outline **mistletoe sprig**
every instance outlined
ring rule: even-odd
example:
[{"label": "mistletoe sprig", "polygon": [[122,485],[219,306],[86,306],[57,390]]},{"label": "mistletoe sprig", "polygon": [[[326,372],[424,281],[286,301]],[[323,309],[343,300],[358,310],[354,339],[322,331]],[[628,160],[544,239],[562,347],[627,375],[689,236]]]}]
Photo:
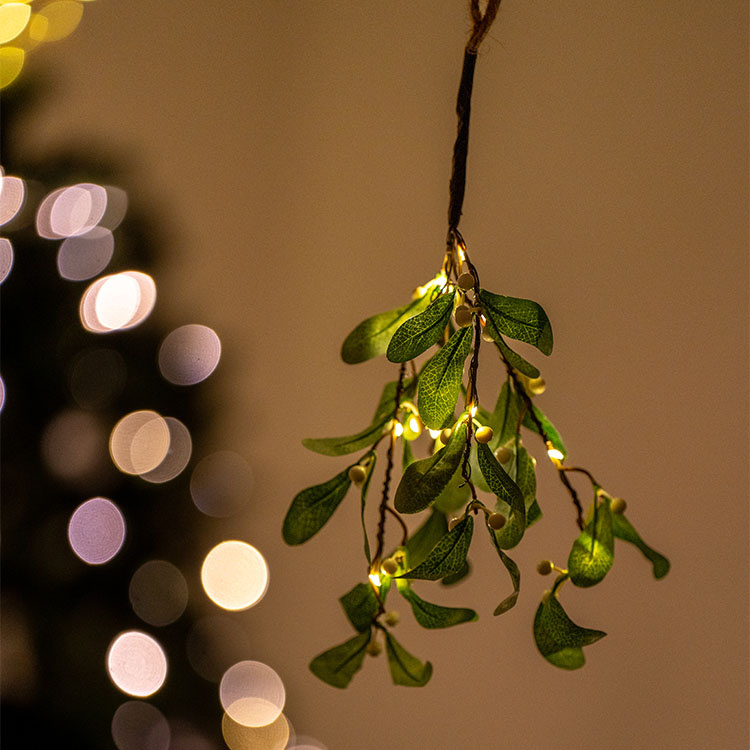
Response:
[{"label": "mistletoe sprig", "polygon": [[[567,464],[567,451],[558,431],[534,401],[546,387],[537,367],[511,348],[507,340],[524,342],[548,356],[553,350],[552,326],[542,306],[531,300],[501,295],[484,289],[458,227],[464,196],[471,93],[477,50],[497,12],[500,0],[490,0],[482,13],[478,0],[469,0],[473,27],[465,52],[457,105],[458,125],[450,187],[449,224],[445,254],[438,275],[416,289],[408,304],[363,320],[345,339],[340,353],[345,363],[357,364],[382,356],[399,366],[397,379],[385,384],[370,425],[353,436],[303,440],[304,447],[329,457],[363,453],[328,481],[302,490],[294,499],[283,523],[283,537],[290,546],[304,543],[321,530],[354,485],[359,490],[367,577],[339,599],[357,635],[319,655],[309,665],[315,675],[333,686],[345,688],[362,665],[366,653],[377,656],[384,644],[393,683],[406,686],[425,686],[433,668],[406,651],[392,634],[400,615],[385,606],[392,587],[407,601],[417,622],[426,629],[450,627],[478,619],[474,609],[440,606],[422,599],[412,587],[415,581],[440,581],[447,586],[458,582],[470,572],[468,556],[476,522],[483,526],[510,579],[511,590],[493,611],[496,616],[513,609],[520,593],[520,569],[506,551],[515,548],[542,514],[536,495],[536,463],[523,442],[524,430],[540,440],[573,503],[578,530],[565,569],[543,559],[536,568],[540,574],[558,573],[552,587],[544,593],[534,618],[533,633],[539,652],[554,666],[575,670],[585,663],[583,649],[606,635],[602,631],[580,627],[569,618],[559,600],[559,590],[568,579],[577,587],[590,587],[602,581],[613,565],[615,537],[635,545],[651,561],[656,579],[668,573],[669,561],[646,544],[625,516],[626,502],[608,493],[587,469]],[[505,375],[492,411],[481,407],[477,385],[482,342],[500,359]],[[379,452],[386,455],[374,550],[370,543],[364,511]],[[580,497],[570,478],[575,474],[586,478],[593,496],[586,519]],[[386,552],[386,529],[389,519],[399,528],[400,544]],[[403,515],[424,514],[425,520],[411,534]],[[391,494],[394,469],[400,462],[401,478]],[[427,455],[417,459],[414,445],[421,445]]]}]

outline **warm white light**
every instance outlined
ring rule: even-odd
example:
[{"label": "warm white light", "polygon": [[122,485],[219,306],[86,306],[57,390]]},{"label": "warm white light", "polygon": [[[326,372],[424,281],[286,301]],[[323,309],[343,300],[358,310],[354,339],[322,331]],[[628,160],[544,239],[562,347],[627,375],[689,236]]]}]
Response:
[{"label": "warm white light", "polygon": [[219,362],[221,354],[221,344],[218,336],[211,328],[196,324],[189,324],[172,331],[163,341],[159,351],[158,361],[160,370],[165,379],[176,385],[194,385],[206,379],[215,369]]},{"label": "warm white light", "polygon": [[110,499],[95,497],[78,506],[71,516],[68,527],[68,539],[73,551],[80,559],[89,564],[96,565],[108,562],[119,552],[124,542],[126,530],[124,517],[117,506]]},{"label": "warm white light", "polygon": [[146,274],[135,271],[127,271],[119,274],[103,277],[92,283],[83,294],[79,308],[79,316],[85,329],[95,333],[104,333],[132,328],[141,323],[152,312],[156,299],[156,288],[153,279]]},{"label": "warm white light", "polygon": [[24,29],[29,20],[31,13],[31,9],[27,4],[19,2],[8,2],[0,5],[0,44],[4,44],[19,35]]},{"label": "warm white light", "polygon": [[403,427],[401,423],[397,421],[394,425],[393,430],[395,437],[399,437],[403,435]]},{"label": "warm white light", "polygon": [[133,609],[140,619],[153,626],[164,626],[176,621],[183,613],[188,603],[188,589],[186,581],[177,567],[167,561],[159,560],[152,560],[141,565],[131,579],[129,589],[129,598]]},{"label": "warm white light", "polygon": [[108,674],[115,685],[124,693],[138,697],[146,697],[158,691],[165,681],[167,672],[167,663],[164,651],[155,639],[143,632],[134,630],[122,633],[116,637],[109,647],[106,658]]},{"label": "warm white light", "polygon": [[233,720],[226,712],[222,719],[222,734],[225,742],[230,750],[283,750],[287,748],[291,733],[290,724],[284,715],[280,714],[276,720],[266,726],[258,727],[251,727],[245,726]]},{"label": "warm white light", "polygon": [[7,238],[0,238],[0,284],[4,281],[10,272],[13,264],[14,257],[12,244]]},{"label": "warm white light", "polygon": [[564,459],[564,454],[559,450],[555,448],[549,448],[547,452],[549,457],[554,461],[560,461]]},{"label": "warm white light", "polygon": [[170,726],[163,714],[155,706],[143,701],[128,701],[118,707],[112,719],[111,732],[114,743],[118,750],[169,750],[171,737]]},{"label": "warm white light", "polygon": [[137,475],[152,471],[160,465],[167,455],[170,444],[170,429],[164,418],[154,411],[143,410],[130,413],[121,419],[112,430],[109,443],[110,455],[117,468],[124,473]]},{"label": "warm white light", "polygon": [[182,472],[189,462],[192,452],[192,441],[187,427],[177,419],[170,417],[163,418],[169,430],[169,448],[164,458],[158,466],[152,470],[140,474],[141,478],[152,483],[162,483],[172,480]]},{"label": "warm white light", "polygon": [[57,268],[62,278],[73,281],[79,281],[92,278],[103,271],[112,259],[114,251],[114,239],[111,231],[106,228],[97,226],[84,234],[67,238],[62,242],[57,255]]},{"label": "warm white light", "polygon": [[381,582],[380,578],[379,573],[375,572],[368,575],[369,579],[375,587],[379,588],[381,586]]},{"label": "warm white light", "polygon": [[418,434],[421,430],[421,426],[419,420],[415,419],[417,418],[413,416],[409,420],[409,429],[413,432]]},{"label": "warm white light", "polygon": [[0,176],[0,226],[9,222],[18,212],[23,204],[26,191],[24,182],[21,178],[10,176]]},{"label": "warm white light", "polygon": [[229,668],[222,678],[219,689],[221,705],[232,720],[244,726],[261,727],[269,725],[279,717],[285,704],[285,689],[281,677],[270,667],[258,661],[242,661]]},{"label": "warm white light", "polygon": [[209,552],[204,561],[201,571],[201,580],[205,593],[216,604],[224,609],[235,611],[249,608],[257,604],[266,593],[269,581],[269,570],[263,555],[253,546],[244,542],[232,540],[220,543]]},{"label": "warm white light", "polygon": [[49,227],[52,233],[59,237],[68,237],[85,233],[91,230],[97,224],[104,214],[106,208],[107,196],[106,191],[100,186],[89,183],[82,183],[63,189],[56,197],[50,209],[49,218]]},{"label": "warm white light", "polygon": [[435,440],[441,435],[441,430],[439,430],[429,429],[429,433],[432,439]]}]

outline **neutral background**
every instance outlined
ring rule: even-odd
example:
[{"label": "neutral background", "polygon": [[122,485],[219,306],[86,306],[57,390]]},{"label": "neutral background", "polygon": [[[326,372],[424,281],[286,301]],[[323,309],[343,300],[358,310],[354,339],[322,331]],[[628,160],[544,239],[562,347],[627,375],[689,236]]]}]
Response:
[{"label": "neutral background", "polygon": [[[287,683],[287,713],[298,732],[316,736],[332,750],[420,747],[441,749],[489,747],[731,750],[748,746],[747,283],[747,7],[738,0],[604,3],[506,0],[480,57],[476,76],[467,197],[462,228],[486,288],[542,302],[554,324],[555,353],[541,364],[550,387],[540,403],[563,433],[573,461],[589,467],[612,492],[629,499],[631,521],[674,565],[669,577],[657,582],[636,550],[619,545],[615,569],[597,589],[564,591],[564,603],[575,621],[609,631],[576,674],[553,669],[537,653],[529,630],[544,583],[532,570],[538,558],[564,561],[575,531],[570,503],[546,461],[540,461],[540,501],[546,516],[515,553],[525,579],[520,603],[498,620],[490,612],[507,590],[507,577],[489,550],[475,549],[473,578],[452,592],[423,583],[424,598],[477,608],[480,622],[443,632],[420,631],[405,618],[397,633],[406,647],[435,665],[433,680],[422,691],[390,687],[385,660],[369,660],[346,692],[321,684],[306,670],[308,659],[351,633],[336,599],[364,576],[356,503],[347,502],[320,535],[300,549],[281,544],[280,523],[295,492],[332,476],[346,462],[306,453],[300,438],[354,432],[366,424],[382,383],[394,373],[382,360],[349,367],[338,359],[340,341],[361,318],[403,304],[414,287],[436,273],[442,258],[455,96],[468,21],[463,1],[174,2],[87,3],[82,25],[70,39],[33,54],[29,73],[54,83],[25,127],[21,147],[40,158],[59,144],[89,143],[124,158],[131,197],[160,217],[167,242],[158,274],[160,316],[175,323],[202,321],[221,334],[225,357],[206,395],[214,400],[215,428],[203,445],[236,450],[252,462],[257,484],[244,514],[224,522],[204,520],[206,543],[231,534],[262,548],[271,567],[271,589],[261,605],[236,617],[252,636],[248,657],[272,664]],[[501,372],[488,360],[482,392],[492,401]]]}]

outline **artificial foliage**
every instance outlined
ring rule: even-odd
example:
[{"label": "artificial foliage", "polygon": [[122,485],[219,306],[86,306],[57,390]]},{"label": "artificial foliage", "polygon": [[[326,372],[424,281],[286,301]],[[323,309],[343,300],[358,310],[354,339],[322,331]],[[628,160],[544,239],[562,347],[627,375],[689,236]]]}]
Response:
[{"label": "artificial foliage", "polygon": [[[395,379],[385,384],[371,423],[354,436],[303,440],[304,447],[326,456],[356,455],[333,478],[300,491],[293,500],[283,524],[283,537],[290,546],[306,542],[320,531],[349,493],[360,493],[365,562],[363,579],[339,600],[356,634],[314,658],[309,667],[320,680],[344,689],[369,655],[385,652],[394,685],[424,686],[432,675],[432,665],[409,653],[392,634],[399,615],[385,605],[396,595],[407,602],[418,624],[427,629],[451,627],[478,619],[472,608],[440,606],[427,601],[430,580],[451,586],[469,574],[468,554],[472,543],[492,545],[508,575],[508,594],[493,607],[495,617],[510,611],[518,601],[521,570],[508,553],[523,541],[527,529],[543,517],[536,490],[535,461],[523,440],[540,442],[572,501],[578,528],[565,568],[543,559],[536,568],[541,575],[557,574],[550,588],[544,592],[533,621],[533,636],[540,654],[551,664],[570,671],[585,665],[584,649],[606,635],[600,630],[582,627],[571,620],[559,599],[564,583],[586,588],[601,582],[613,565],[616,539],[635,545],[652,564],[656,579],[668,574],[669,561],[644,542],[625,515],[626,503],[608,492],[587,469],[566,463],[567,452],[559,432],[534,401],[545,389],[539,368],[512,348],[514,340],[525,343],[547,357],[553,350],[553,328],[542,306],[534,301],[500,294],[484,288],[458,227],[464,198],[472,85],[478,49],[498,11],[500,0],[489,0],[483,11],[478,0],[469,0],[472,29],[465,51],[457,104],[458,130],[453,157],[446,249],[438,273],[399,308],[371,316],[355,327],[342,343],[341,358],[352,366],[382,356],[398,366]],[[477,384],[481,356],[498,357],[506,372],[491,409],[481,406]],[[365,506],[372,496],[371,481],[378,460],[386,462],[374,539],[365,522]],[[394,550],[384,546],[388,521],[398,525],[402,540]],[[590,487],[588,511],[570,477],[579,474]],[[416,514],[423,519],[412,533],[402,517]]]}]

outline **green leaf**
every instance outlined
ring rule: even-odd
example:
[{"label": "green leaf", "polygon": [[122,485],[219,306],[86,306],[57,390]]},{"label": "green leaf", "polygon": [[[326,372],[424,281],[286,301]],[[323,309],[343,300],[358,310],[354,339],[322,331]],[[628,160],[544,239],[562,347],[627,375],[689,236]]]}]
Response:
[{"label": "green leaf", "polygon": [[642,539],[638,533],[625,516],[619,513],[612,513],[613,532],[614,536],[635,545],[642,553],[653,564],[653,574],[656,579],[663,578],[669,571],[670,567],[670,563],[668,559],[648,546]]},{"label": "green leaf", "polygon": [[458,523],[440,539],[422,562],[400,576],[399,578],[436,580],[457,572],[464,566],[473,531],[473,517],[469,515]]},{"label": "green leaf", "polygon": [[424,686],[429,680],[432,674],[432,666],[430,662],[423,663],[404,649],[388,631],[384,631],[386,640],[386,651],[393,683],[397,685],[416,687]]},{"label": "green leaf", "polygon": [[[563,458],[567,457],[567,451],[560,435],[556,428],[547,418],[536,405],[533,405],[533,412],[543,427],[548,438],[555,448],[563,454]],[[524,415],[522,424],[536,433],[541,434],[537,425],[527,411]]]},{"label": "green leaf", "polygon": [[360,363],[385,353],[393,333],[404,321],[417,314],[425,308],[429,302],[429,295],[425,295],[399,308],[372,316],[361,323],[349,334],[342,345],[341,354],[343,361],[349,364]]},{"label": "green leaf", "polygon": [[454,290],[436,298],[423,312],[405,321],[394,333],[388,345],[386,355],[389,361],[399,363],[414,359],[440,340],[448,324],[452,311],[455,294]]},{"label": "green leaf", "polygon": [[[373,424],[381,420],[389,421],[394,415],[396,403],[396,395],[398,387],[398,381],[390,381],[385,386],[383,390],[373,418]],[[416,377],[403,380],[400,403],[412,397],[416,391],[417,381]]]},{"label": "green leaf", "polygon": [[370,451],[360,462],[367,461],[367,475],[361,487],[361,522],[363,531],[364,545],[364,549],[365,555],[369,564],[371,561],[371,553],[365,518],[366,498],[367,494],[373,474],[375,465],[377,459],[377,455],[374,451]]},{"label": "green leaf", "polygon": [[555,596],[552,592],[538,607],[534,621],[533,629],[536,645],[542,655],[553,665],[566,669],[578,669],[584,665],[585,659],[582,647],[592,644],[607,634],[601,631],[583,628],[572,622]]},{"label": "green leaf", "polygon": [[431,429],[439,429],[454,413],[460,390],[465,361],[471,349],[472,339],[472,327],[465,327],[457,330],[448,341],[425,365],[419,377],[418,402],[418,409],[425,426]]},{"label": "green leaf", "polygon": [[513,339],[522,341],[537,347],[544,355],[549,355],[553,348],[553,336],[550,322],[543,308],[537,303],[530,300],[499,295],[480,289],[478,297],[485,315],[499,333],[504,334]]},{"label": "green leaf", "polygon": [[508,515],[504,527],[495,533],[499,545],[506,550],[516,546],[523,536],[526,526],[526,511],[523,494],[517,485],[504,470],[487,444],[477,444],[478,461],[481,472],[491,490],[502,503],[497,511]]},{"label": "green leaf", "polygon": [[494,327],[490,327],[490,332],[498,348],[507,362],[514,368],[525,375],[531,378],[537,378],[541,375],[537,367],[530,363],[523,357],[509,347],[500,334],[494,331]]},{"label": "green leaf", "polygon": [[361,668],[368,643],[371,637],[369,629],[342,644],[324,652],[312,660],[309,666],[310,670],[321,680],[335,687],[344,688],[348,685],[355,673]]},{"label": "green leaf", "polygon": [[283,522],[282,534],[285,542],[291,545],[297,545],[306,541],[319,531],[329,519],[345,496],[350,486],[351,482],[348,476],[349,466],[332,479],[322,484],[310,487],[303,490],[295,496]]},{"label": "green leaf", "polygon": [[407,541],[405,547],[407,554],[407,559],[412,567],[421,563],[438,542],[448,531],[446,518],[443,513],[433,509],[429,517],[414,533]]},{"label": "green leaf", "polygon": [[457,470],[449,482],[434,502],[432,507],[446,514],[452,513],[465,506],[468,502],[470,494],[470,488],[463,478],[461,471]]},{"label": "green leaf", "polygon": [[357,631],[362,632],[369,631],[372,624],[372,620],[380,607],[371,585],[363,583],[359,583],[339,600],[348,618]]},{"label": "green leaf", "polygon": [[446,586],[451,586],[458,583],[469,575],[471,571],[471,563],[467,560],[460,570],[441,579],[440,584]]},{"label": "green leaf", "polygon": [[432,456],[412,463],[405,471],[395,493],[394,501],[395,509],[402,513],[416,513],[428,507],[441,493],[459,468],[464,450],[467,436],[467,424],[462,420],[453,431],[447,445]]},{"label": "green leaf", "polygon": [[494,432],[494,437],[490,444],[493,449],[502,444],[506,443],[515,437],[519,426],[520,410],[522,402],[520,398],[506,381],[501,388],[496,404],[489,423]]},{"label": "green leaf", "polygon": [[542,518],[542,510],[535,499],[531,506],[527,510],[527,528]]},{"label": "green leaf", "polygon": [[[516,475],[515,480],[524,498],[527,516],[530,508],[535,501],[536,493],[536,484],[535,467],[530,455],[524,446],[519,444],[516,448],[515,464],[516,466]],[[527,526],[530,525],[527,518]]]},{"label": "green leaf", "polygon": [[402,474],[405,469],[413,463],[414,463],[416,459],[413,453],[411,446],[411,442],[407,440],[403,440],[402,467]]},{"label": "green leaf", "polygon": [[513,592],[500,603],[494,610],[493,615],[496,616],[503,614],[516,605],[520,589],[520,571],[517,565],[503,550],[499,544],[494,531],[488,524],[487,526],[491,540],[502,562],[508,571],[513,587]]},{"label": "green leaf", "polygon": [[413,590],[407,580],[397,580],[397,586],[400,593],[410,604],[416,620],[422,627],[430,629],[446,628],[459,624],[476,620],[478,616],[473,609],[447,607],[427,602],[421,599]]},{"label": "green leaf", "polygon": [[599,502],[595,501],[594,508],[594,517],[586,526],[574,543],[568,558],[568,566],[570,578],[574,585],[581,587],[589,587],[598,583],[603,579],[613,564],[614,550],[614,543],[612,517],[608,500]]}]

